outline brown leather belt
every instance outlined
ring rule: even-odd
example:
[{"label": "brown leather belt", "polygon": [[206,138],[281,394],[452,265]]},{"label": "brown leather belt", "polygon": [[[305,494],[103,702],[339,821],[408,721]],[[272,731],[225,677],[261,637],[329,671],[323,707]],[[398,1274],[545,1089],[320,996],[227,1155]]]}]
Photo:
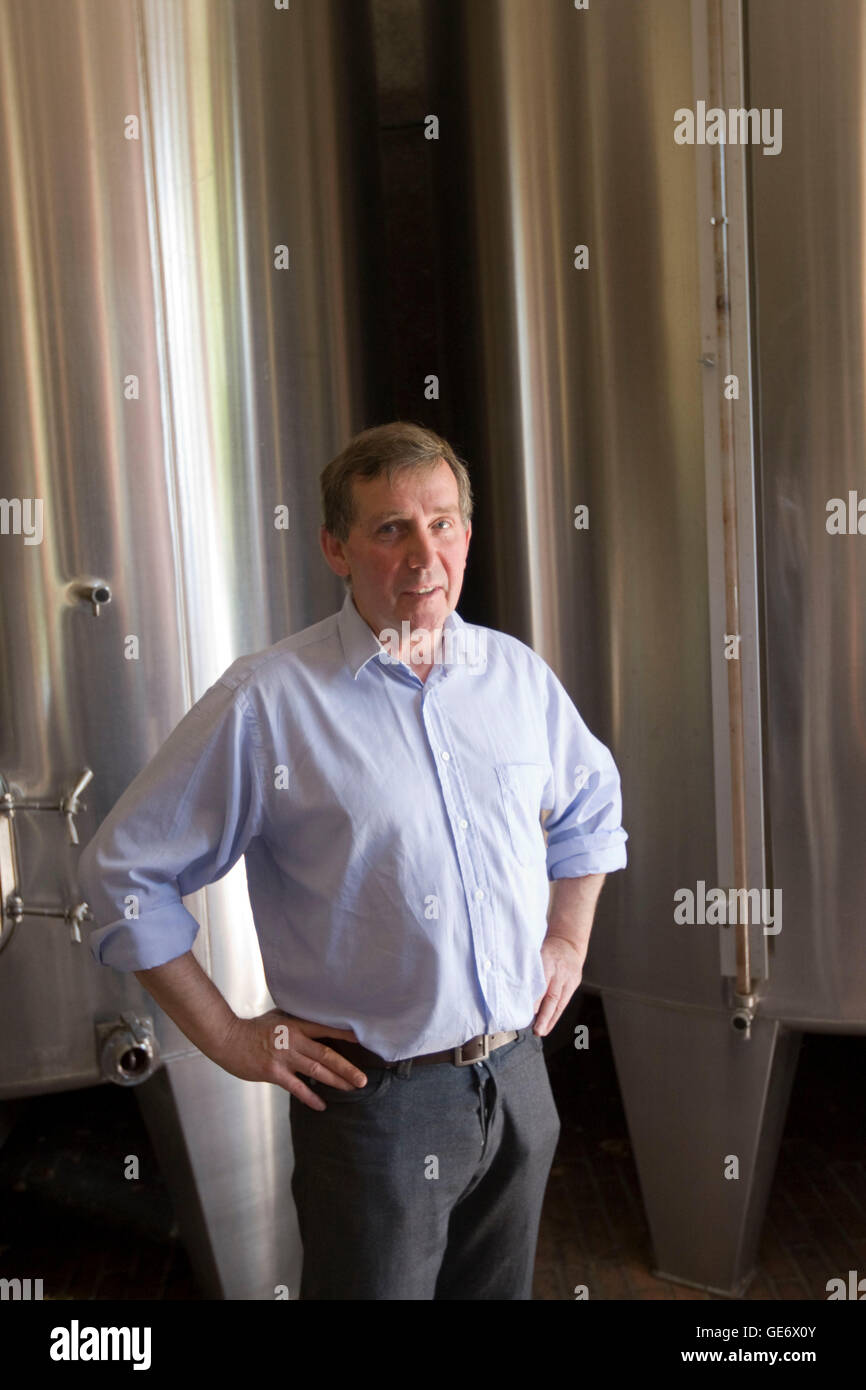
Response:
[{"label": "brown leather belt", "polygon": [[451,1062],[455,1066],[470,1065],[487,1057],[494,1050],[530,1031],[531,1025],[525,1029],[479,1035],[457,1047],[398,1061],[388,1061],[361,1045],[342,1039],[323,1039],[327,1045],[359,1067],[372,1066],[389,1069],[398,1067],[405,1061],[417,1064]]}]

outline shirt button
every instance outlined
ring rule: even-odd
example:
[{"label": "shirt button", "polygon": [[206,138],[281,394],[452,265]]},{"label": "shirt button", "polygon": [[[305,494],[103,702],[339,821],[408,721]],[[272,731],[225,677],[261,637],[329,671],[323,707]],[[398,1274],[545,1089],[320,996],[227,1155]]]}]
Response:
[{"label": "shirt button", "polygon": [[464,830],[468,827],[468,821],[462,818],[459,822],[460,828]]},{"label": "shirt button", "polygon": [[485,967],[492,970],[493,962],[489,958],[485,960]]},{"label": "shirt button", "polygon": [[475,893],[475,897],[478,902],[484,899],[484,890],[478,889]]},{"label": "shirt button", "polygon": [[450,761],[450,753],[446,750],[442,750],[441,755],[443,761]]}]

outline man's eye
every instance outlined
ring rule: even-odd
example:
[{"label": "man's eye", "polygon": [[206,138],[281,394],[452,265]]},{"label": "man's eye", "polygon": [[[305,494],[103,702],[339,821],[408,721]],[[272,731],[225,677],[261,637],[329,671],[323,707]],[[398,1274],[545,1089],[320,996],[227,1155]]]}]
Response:
[{"label": "man's eye", "polygon": [[[398,527],[399,523],[384,523],[378,528],[377,535],[385,535],[395,531]],[[433,525],[437,528],[452,528],[454,522],[449,518],[441,518]]]}]

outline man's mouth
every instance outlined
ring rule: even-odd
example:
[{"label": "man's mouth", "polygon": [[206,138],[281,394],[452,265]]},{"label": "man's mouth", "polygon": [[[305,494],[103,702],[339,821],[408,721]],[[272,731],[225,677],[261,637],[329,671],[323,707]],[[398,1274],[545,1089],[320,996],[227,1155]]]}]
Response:
[{"label": "man's mouth", "polygon": [[412,589],[404,591],[406,593],[415,596],[423,596],[431,594],[442,586],[430,586],[420,589]]}]

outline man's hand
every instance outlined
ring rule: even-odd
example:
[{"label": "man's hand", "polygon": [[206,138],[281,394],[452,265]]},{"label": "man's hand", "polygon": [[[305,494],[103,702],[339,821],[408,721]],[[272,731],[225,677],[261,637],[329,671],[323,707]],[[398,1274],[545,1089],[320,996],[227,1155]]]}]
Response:
[{"label": "man's hand", "polygon": [[323,1101],[304,1084],[299,1073],[340,1090],[351,1090],[366,1084],[366,1076],[336,1051],[315,1041],[318,1037],[337,1038],[359,1042],[353,1031],[292,1017],[277,1008],[252,1019],[235,1017],[215,1061],[228,1072],[244,1080],[269,1082],[282,1087],[311,1108],[320,1111],[327,1108]]},{"label": "man's hand", "polygon": [[543,1037],[552,1030],[581,982],[583,959],[577,949],[568,941],[560,937],[548,935],[541,945],[540,952],[547,982],[547,992],[535,1003],[536,1017],[533,1027],[534,1033]]},{"label": "man's hand", "polygon": [[553,1029],[581,981],[597,901],[606,876],[604,872],[574,878],[563,878],[553,882],[547,934],[540,949],[547,982],[546,992],[535,1005],[537,1015],[533,1028],[536,1034],[543,1037]]}]

